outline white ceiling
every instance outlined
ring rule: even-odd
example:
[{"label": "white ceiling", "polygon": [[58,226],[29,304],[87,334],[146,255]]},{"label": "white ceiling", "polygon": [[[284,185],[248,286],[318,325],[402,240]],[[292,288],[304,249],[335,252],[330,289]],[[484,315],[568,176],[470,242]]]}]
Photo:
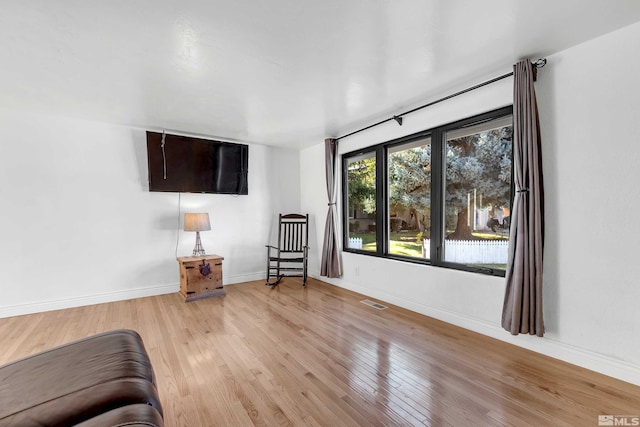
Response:
[{"label": "white ceiling", "polygon": [[640,1],[636,0],[191,0],[0,0],[0,109],[43,112],[135,126],[153,130],[165,130],[260,144],[299,147],[321,142],[325,137],[338,136],[486,79],[511,71],[512,64],[522,58],[538,59],[640,20]]}]

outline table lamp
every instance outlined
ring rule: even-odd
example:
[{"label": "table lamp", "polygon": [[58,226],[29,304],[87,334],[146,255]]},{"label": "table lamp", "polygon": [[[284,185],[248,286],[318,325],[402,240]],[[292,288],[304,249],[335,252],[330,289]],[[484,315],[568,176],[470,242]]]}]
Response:
[{"label": "table lamp", "polygon": [[184,220],[184,231],[196,231],[196,243],[193,252],[193,256],[205,256],[205,251],[202,245],[200,237],[200,231],[206,231],[211,230],[210,224],[209,217],[208,213],[185,213]]}]

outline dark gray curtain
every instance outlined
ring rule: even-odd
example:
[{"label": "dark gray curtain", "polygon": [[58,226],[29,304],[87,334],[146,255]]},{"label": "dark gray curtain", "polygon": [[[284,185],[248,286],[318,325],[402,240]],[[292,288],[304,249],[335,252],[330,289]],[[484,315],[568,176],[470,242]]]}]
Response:
[{"label": "dark gray curtain", "polygon": [[336,278],[342,275],[336,225],[337,214],[336,207],[336,162],[338,141],[335,139],[325,139],[325,156],[326,182],[328,198],[328,210],[325,227],[320,274],[330,278]]},{"label": "dark gray curtain", "polygon": [[511,217],[509,256],[506,274],[506,287],[502,318],[502,327],[514,335],[525,333],[540,336],[544,335],[542,278],[543,270],[544,204],[540,130],[534,84],[537,69],[527,59],[514,64],[514,89],[513,124],[514,128],[513,151],[513,161],[515,188],[515,194]]}]

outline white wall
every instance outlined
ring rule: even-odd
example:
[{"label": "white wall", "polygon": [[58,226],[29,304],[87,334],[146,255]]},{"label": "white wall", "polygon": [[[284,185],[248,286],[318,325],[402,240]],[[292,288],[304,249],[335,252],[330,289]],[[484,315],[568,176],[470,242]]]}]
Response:
[{"label": "white wall", "polygon": [[[43,115],[3,112],[0,116],[0,218],[2,242],[0,252],[0,317],[94,303],[178,291],[179,276],[175,255],[191,255],[196,234],[181,232],[177,193],[152,193],[148,191],[145,130],[141,129]],[[223,277],[225,284],[262,278],[266,244],[276,212],[299,210],[299,156],[297,151],[249,145],[249,196],[201,194],[181,194],[181,212],[209,212],[213,230],[200,233],[206,251],[224,256]]]},{"label": "white wall", "polygon": [[[499,327],[504,291],[504,279],[347,253],[343,253],[344,277],[329,282],[428,315],[640,385],[640,285],[640,265],[636,241],[640,234],[638,187],[640,180],[640,145],[637,141],[636,122],[640,116],[639,88],[640,58],[627,50],[640,40],[640,24],[629,27],[549,57],[547,66],[541,70],[536,85],[542,127],[547,221],[544,286],[546,334],[544,338],[511,335]],[[508,79],[405,117],[402,128],[392,122],[340,141],[340,154],[496,108],[511,102],[512,79]],[[301,199],[302,209],[312,212],[318,220],[316,233],[321,237],[326,205],[312,196],[324,190],[324,170],[317,164],[323,155],[323,145],[319,144],[301,152],[302,186],[306,190]],[[312,265],[317,276],[320,248],[316,248]]]}]

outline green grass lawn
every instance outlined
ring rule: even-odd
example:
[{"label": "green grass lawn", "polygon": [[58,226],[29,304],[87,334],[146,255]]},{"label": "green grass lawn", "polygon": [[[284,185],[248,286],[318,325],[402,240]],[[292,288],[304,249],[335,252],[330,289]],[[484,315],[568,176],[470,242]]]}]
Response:
[{"label": "green grass lawn", "polygon": [[[392,232],[390,236],[390,254],[420,258],[422,257],[422,250],[421,243],[418,243],[416,238],[418,231],[410,231],[408,232]],[[375,233],[363,233],[361,234],[352,234],[351,237],[357,237],[363,239],[363,250],[372,251],[376,251]],[[488,232],[473,233],[474,237],[481,239],[504,239],[507,237]],[[485,267],[504,269],[506,265],[485,265]]]},{"label": "green grass lawn", "polygon": [[413,257],[422,258],[422,249],[421,244],[415,242],[411,242],[391,240],[390,243],[390,251],[392,254]]},{"label": "green grass lawn", "polygon": [[[416,242],[416,236],[418,232],[413,231],[404,233],[392,232],[390,238],[390,251],[392,254],[422,258],[422,253],[421,244]],[[376,249],[375,233],[365,233],[361,234],[355,234],[351,236],[363,239],[363,250],[371,251],[375,251]]]}]

